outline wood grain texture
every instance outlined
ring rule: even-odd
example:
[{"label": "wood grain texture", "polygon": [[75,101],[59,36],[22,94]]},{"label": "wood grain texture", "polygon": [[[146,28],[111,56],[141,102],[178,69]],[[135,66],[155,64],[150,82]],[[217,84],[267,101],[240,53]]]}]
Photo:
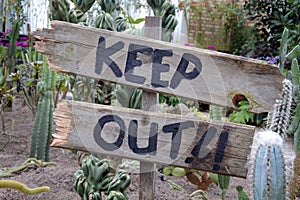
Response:
[{"label": "wood grain texture", "polygon": [[[146,111],[100,105],[82,102],[70,101],[63,101],[54,112],[54,118],[56,129],[51,145],[57,147],[86,151],[133,159],[145,162],[158,163],[166,165],[172,165],[203,170],[233,176],[242,177],[246,177],[247,171],[246,164],[252,142],[255,127],[245,125],[223,122],[206,120],[195,117],[176,115],[164,113],[155,113]],[[113,122],[106,123],[101,132],[94,132],[99,120],[104,118],[110,115],[118,116],[123,120],[125,133],[120,147],[113,150],[106,150],[95,141],[95,134],[100,136],[108,143],[115,143],[120,133],[120,128],[117,123]],[[145,148],[149,143],[149,133],[152,125],[157,125],[157,149],[155,153],[134,153],[129,144],[129,135],[132,136],[132,132],[128,133],[129,126],[135,119],[137,126],[137,144],[138,148]],[[182,129],[182,133],[180,138],[173,137],[171,132],[166,131],[166,127],[179,123],[184,123],[189,122],[192,126]],[[180,145],[176,156],[174,156],[174,152],[171,145]],[[227,133],[228,138],[225,140],[220,140],[222,133]],[[214,136],[207,132],[212,129],[216,129]],[[198,147],[199,153],[196,155],[192,153]],[[202,138],[202,145],[198,145]],[[188,160],[192,162],[185,162]]]},{"label": "wood grain texture", "polygon": [[[156,167],[154,163],[144,162],[140,162],[140,171],[139,200],[146,200],[155,199],[155,183],[156,177],[155,173],[156,171]],[[161,36],[161,30],[162,22],[161,17],[157,16],[153,16],[151,17],[147,16],[145,19],[145,37],[153,39],[160,40]],[[142,98],[142,110],[155,112],[159,109],[158,108],[157,106],[159,102],[158,98],[159,98],[158,94],[153,92],[143,91]]]},{"label": "wood grain texture", "polygon": [[[96,79],[100,79],[121,84],[129,85],[150,91],[155,92],[198,100],[207,103],[217,105],[224,107],[235,107],[232,100],[236,94],[241,94],[245,96],[250,103],[251,111],[256,113],[272,111],[276,99],[278,99],[282,88],[282,82],[284,78],[277,66],[270,64],[266,62],[197,48],[183,46],[141,37],[81,26],[64,22],[52,21],[52,29],[44,29],[33,34],[42,41],[36,42],[36,48],[40,51],[48,54],[51,68],[63,72],[78,74]],[[169,71],[160,73],[160,79],[169,84],[167,87],[154,87],[151,85],[152,69],[152,63],[151,58],[143,55],[138,55],[138,59],[142,61],[142,66],[134,67],[133,74],[145,78],[145,82],[141,84],[131,82],[126,80],[124,76],[128,51],[130,44],[135,44],[144,45],[156,49],[171,50],[174,55],[163,57],[162,63],[171,65]],[[110,47],[120,41],[124,43],[124,47],[119,51],[109,57],[120,67],[123,76],[117,78],[107,64],[103,64],[103,69],[100,74],[95,72],[96,52],[99,37],[105,38],[106,43],[106,47]],[[199,76],[191,80],[182,80],[176,88],[172,88],[169,86],[172,79],[182,57],[185,52],[200,59],[202,65],[202,69]],[[186,71],[193,70],[194,65],[190,63]]]}]

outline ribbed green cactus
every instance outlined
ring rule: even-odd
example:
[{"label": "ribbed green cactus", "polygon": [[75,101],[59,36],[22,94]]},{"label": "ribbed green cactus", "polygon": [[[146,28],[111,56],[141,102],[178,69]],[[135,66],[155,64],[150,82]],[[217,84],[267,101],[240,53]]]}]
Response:
[{"label": "ribbed green cactus", "polygon": [[44,66],[43,70],[44,70],[41,82],[38,85],[40,95],[39,98],[38,106],[33,129],[32,134],[31,148],[30,153],[30,157],[36,158],[40,160],[49,161],[49,148],[53,125],[53,112],[54,106],[53,95],[52,90],[54,89],[56,82],[56,73],[50,70],[48,66],[44,60]]},{"label": "ribbed green cactus", "polygon": [[[297,59],[298,58],[293,58],[292,60],[292,64],[291,68],[292,72],[293,88],[293,92],[295,103],[296,108],[294,110],[293,116],[289,127],[287,131],[287,132],[291,137],[293,135],[295,152],[300,152],[300,147],[299,143],[300,137],[300,111],[300,88],[299,84],[300,80],[300,74],[299,65]],[[297,54],[300,56],[300,46],[298,45],[286,56],[296,57]],[[294,53],[297,48],[298,50],[299,48],[298,53]],[[294,54],[293,56],[290,55]]]},{"label": "ribbed green cactus", "polygon": [[132,87],[119,85],[116,85],[116,97],[119,103],[124,107],[137,109],[141,109],[142,101],[142,90],[136,89]]},{"label": "ribbed green cactus", "polygon": [[126,200],[128,199],[127,195],[125,191],[130,184],[131,179],[127,172],[121,170],[114,176],[113,176],[111,167],[106,159],[100,160],[95,157],[91,155],[82,161],[81,166],[81,170],[77,170],[74,175],[73,187],[80,196],[82,200],[92,199],[93,200],[101,200],[101,191],[108,195],[107,200]]},{"label": "ribbed green cactus", "polygon": [[57,20],[64,21],[72,23],[84,23],[87,21],[87,17],[85,14],[86,10],[88,7],[86,6],[93,6],[89,4],[95,2],[95,0],[92,2],[85,0],[87,1],[74,2],[75,6],[75,7],[71,9],[71,2],[67,0],[50,0],[50,18],[53,20]]},{"label": "ribbed green cactus", "polygon": [[7,55],[8,59],[7,60],[7,64],[9,68],[9,73],[13,72],[13,68],[15,67],[16,63],[16,42],[19,36],[19,34],[21,23],[19,20],[15,20],[13,23],[12,27],[12,31],[9,36],[10,37],[9,46],[7,51]]},{"label": "ribbed green cactus", "polygon": [[165,41],[171,42],[171,41],[173,38],[172,34],[176,27],[178,23],[178,20],[176,19],[175,12],[175,7],[171,2],[163,0],[147,0],[147,2],[153,11],[154,15],[157,16],[161,16],[162,18],[162,40]]},{"label": "ribbed green cactus", "polygon": [[72,0],[72,1],[78,9],[79,9],[84,13],[88,11],[93,5],[95,2],[95,0]]}]

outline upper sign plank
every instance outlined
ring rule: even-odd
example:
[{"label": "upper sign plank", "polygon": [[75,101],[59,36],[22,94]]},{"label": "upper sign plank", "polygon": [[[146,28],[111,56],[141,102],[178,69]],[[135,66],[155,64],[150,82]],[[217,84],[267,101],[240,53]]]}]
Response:
[{"label": "upper sign plank", "polygon": [[278,99],[282,88],[282,82],[284,78],[277,66],[271,65],[266,62],[202,49],[183,46],[151,39],[114,32],[81,26],[64,22],[56,21],[52,21],[52,29],[44,29],[33,34],[42,41],[36,43],[36,48],[40,51],[48,54],[51,68],[64,72],[78,74],[96,79],[99,79],[137,87],[145,90],[198,100],[206,103],[218,105],[225,107],[235,107],[232,99],[237,99],[242,95],[246,97],[250,103],[251,111],[256,113],[272,111],[276,99]]}]

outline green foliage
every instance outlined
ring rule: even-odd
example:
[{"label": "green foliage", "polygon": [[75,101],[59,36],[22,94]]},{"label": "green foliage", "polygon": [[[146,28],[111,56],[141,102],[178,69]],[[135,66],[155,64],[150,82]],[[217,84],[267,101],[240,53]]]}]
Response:
[{"label": "green foliage", "polygon": [[107,200],[126,200],[128,199],[125,189],[130,185],[131,179],[127,172],[121,170],[114,176],[112,172],[112,169],[109,164],[107,160],[100,160],[92,155],[82,161],[81,165],[81,169],[76,171],[74,174],[74,178],[73,187],[75,190],[83,200],[91,199],[96,200],[101,200],[101,193],[104,192],[107,196]]},{"label": "green foliage", "polygon": [[238,4],[234,2],[233,2],[229,4],[225,3],[221,4],[223,16],[225,17],[224,29],[225,31],[225,41],[228,42],[229,40],[229,47],[228,52],[236,54],[240,54],[243,46],[247,40],[251,37],[251,32],[250,28],[246,24],[246,18],[245,13],[243,7]]},{"label": "green foliage", "polygon": [[249,102],[244,100],[242,102],[241,100],[238,104],[239,111],[236,111],[236,110],[231,113],[228,118],[231,122],[246,124],[247,123],[254,122],[254,114],[249,112],[248,113],[249,106]]},{"label": "green foliage", "polygon": [[237,186],[236,188],[238,192],[238,200],[250,200],[250,199],[247,193],[244,191],[242,186]]},{"label": "green foliage", "polygon": [[222,199],[223,200],[227,199],[226,198],[226,194],[230,183],[230,176],[218,174],[218,180],[219,186],[222,190],[222,195],[221,193]]},{"label": "green foliage", "polygon": [[44,70],[42,80],[39,82],[38,87],[39,96],[38,106],[33,129],[32,134],[31,148],[30,153],[30,157],[39,159],[40,160],[49,161],[49,154],[50,142],[53,126],[53,115],[54,105],[53,96],[53,92],[52,92],[55,87],[56,83],[56,73],[50,70],[44,59],[43,69]]},{"label": "green foliage", "polygon": [[42,68],[43,66],[43,59],[45,59],[45,57],[40,53],[30,47],[29,48],[27,52],[22,51],[21,54],[22,60],[22,64],[16,66],[17,72],[12,76],[17,85],[17,90],[18,92],[22,91],[24,94],[27,106],[30,108],[34,116],[36,113],[39,96],[38,89],[38,84],[43,74]]},{"label": "green foliage", "polygon": [[[299,29],[299,0],[282,1],[282,0],[251,0],[246,2],[245,9],[250,19],[255,21],[256,38],[257,44],[260,43],[265,44],[270,43],[269,49],[275,53],[277,52],[280,45],[279,43],[281,35],[285,28],[291,30],[295,30]],[[294,45],[298,43],[300,38],[298,34],[293,34]]]},{"label": "green foliage", "polygon": [[177,97],[164,95],[162,94],[160,94],[159,97],[159,103],[166,103],[167,105],[175,107],[176,106],[183,101],[182,100],[182,99]]}]

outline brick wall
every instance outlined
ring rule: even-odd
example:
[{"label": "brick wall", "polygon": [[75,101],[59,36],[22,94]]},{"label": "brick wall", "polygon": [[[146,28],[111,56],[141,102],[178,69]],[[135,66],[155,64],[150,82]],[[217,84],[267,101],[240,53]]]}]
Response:
[{"label": "brick wall", "polygon": [[[217,50],[228,50],[229,41],[225,42],[225,33],[224,26],[225,18],[222,9],[224,9],[224,4],[232,2],[227,0],[195,0],[194,5],[197,9],[197,11],[191,9],[190,11],[188,35],[189,39],[189,43],[195,44],[200,47],[207,48],[214,45]],[[245,2],[240,0],[236,3],[243,5]]]}]

